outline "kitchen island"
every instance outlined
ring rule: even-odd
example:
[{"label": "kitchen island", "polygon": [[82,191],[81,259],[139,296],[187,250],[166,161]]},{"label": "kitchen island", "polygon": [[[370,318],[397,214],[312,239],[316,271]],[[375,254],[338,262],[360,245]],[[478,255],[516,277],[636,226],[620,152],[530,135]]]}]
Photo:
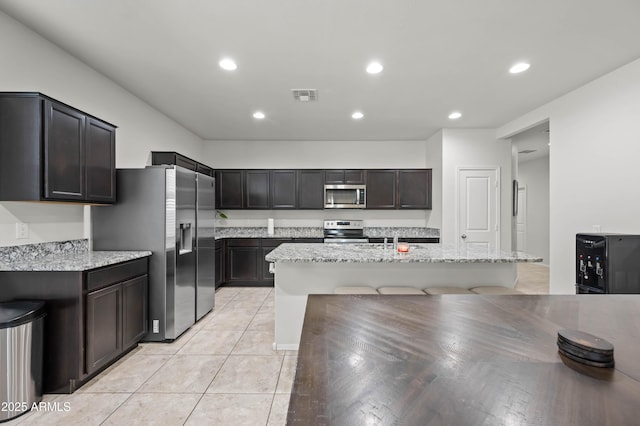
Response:
[{"label": "kitchen island", "polygon": [[440,244],[411,244],[408,253],[397,253],[389,244],[385,250],[384,244],[284,244],[279,246],[266,256],[266,260],[275,264],[275,349],[294,350],[298,347],[308,294],[332,294],[335,288],[345,286],[369,286],[374,288],[394,286],[407,286],[421,289],[440,286],[469,288],[479,286],[502,286],[512,288],[517,281],[517,262],[542,262],[541,258],[521,253],[493,252],[475,248],[462,249]]}]

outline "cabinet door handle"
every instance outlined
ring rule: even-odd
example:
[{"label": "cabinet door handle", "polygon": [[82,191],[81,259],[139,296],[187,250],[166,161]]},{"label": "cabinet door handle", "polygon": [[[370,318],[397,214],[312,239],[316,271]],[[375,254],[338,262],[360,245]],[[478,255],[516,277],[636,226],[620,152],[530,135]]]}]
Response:
[{"label": "cabinet door handle", "polygon": [[467,237],[467,235],[466,234],[462,234],[461,237],[462,239],[466,239]]}]

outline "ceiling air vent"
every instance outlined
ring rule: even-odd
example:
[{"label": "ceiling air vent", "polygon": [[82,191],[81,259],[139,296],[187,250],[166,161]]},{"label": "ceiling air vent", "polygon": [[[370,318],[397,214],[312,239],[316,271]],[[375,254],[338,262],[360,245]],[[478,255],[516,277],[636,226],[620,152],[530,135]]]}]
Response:
[{"label": "ceiling air vent", "polygon": [[518,151],[519,154],[528,154],[532,153],[536,151],[535,149],[524,149],[526,150]]},{"label": "ceiling air vent", "polygon": [[292,89],[294,100],[301,102],[309,102],[318,100],[318,91],[315,89]]}]

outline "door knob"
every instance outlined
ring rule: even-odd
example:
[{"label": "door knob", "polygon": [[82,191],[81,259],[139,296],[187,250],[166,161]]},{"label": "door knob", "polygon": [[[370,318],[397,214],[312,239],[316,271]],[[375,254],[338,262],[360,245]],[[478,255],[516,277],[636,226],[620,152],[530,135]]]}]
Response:
[{"label": "door knob", "polygon": [[462,239],[466,239],[467,237],[467,235],[466,234],[462,234],[461,237]]}]

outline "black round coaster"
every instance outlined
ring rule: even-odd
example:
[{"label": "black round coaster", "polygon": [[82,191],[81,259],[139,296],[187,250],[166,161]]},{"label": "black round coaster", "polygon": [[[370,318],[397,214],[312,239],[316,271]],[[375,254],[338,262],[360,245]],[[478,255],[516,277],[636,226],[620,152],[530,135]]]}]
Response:
[{"label": "black round coaster", "polygon": [[613,367],[614,363],[614,356],[613,358],[614,349],[612,344],[606,340],[582,331],[565,329],[558,332],[558,338],[557,343],[559,352],[568,358],[583,364],[598,367]]},{"label": "black round coaster", "polygon": [[585,359],[575,356],[559,348],[558,350],[561,354],[570,359],[581,364],[587,365],[595,367],[606,368],[612,368],[615,364],[613,360],[609,362],[598,362]]},{"label": "black round coaster", "polygon": [[565,342],[558,339],[558,348],[573,355],[584,359],[596,362],[603,362],[605,363],[613,361],[613,353],[605,354],[602,353],[589,351],[577,346]]},{"label": "black round coaster", "polygon": [[606,340],[588,333],[577,330],[566,329],[558,331],[558,339],[565,342],[591,352],[596,352],[606,354],[612,354],[614,349],[613,345]]}]

